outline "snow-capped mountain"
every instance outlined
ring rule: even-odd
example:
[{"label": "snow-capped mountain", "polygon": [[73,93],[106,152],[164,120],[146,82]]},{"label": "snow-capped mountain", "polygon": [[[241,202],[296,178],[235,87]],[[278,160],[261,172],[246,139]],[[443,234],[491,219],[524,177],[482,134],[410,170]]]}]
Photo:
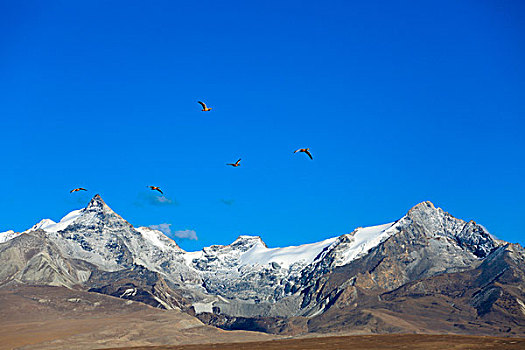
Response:
[{"label": "snow-capped mountain", "polygon": [[[525,328],[525,264],[525,251],[519,246],[495,239],[479,224],[458,219],[427,201],[416,205],[404,216],[395,222],[371,227],[359,227],[348,233],[318,242],[281,248],[268,247],[258,236],[241,236],[230,245],[214,245],[195,252],[185,252],[172,240],[159,231],[143,227],[134,227],[108,207],[97,194],[85,208],[73,211],[57,222],[45,219],[21,234],[11,231],[0,233],[0,287],[21,284],[65,286],[132,300],[167,309],[180,309],[198,317],[204,322],[226,329],[243,329],[282,333],[340,331],[349,326],[368,332],[411,332],[422,324],[427,324],[427,329],[434,329],[434,319],[443,331],[454,331],[458,324],[475,332],[481,329],[486,333],[510,329],[511,334]],[[448,318],[443,319],[443,310],[449,310]]]},{"label": "snow-capped mountain", "polygon": [[[103,271],[113,272],[132,268],[137,265],[162,274],[169,280],[176,284],[182,284],[195,292],[249,303],[271,303],[293,294],[301,289],[301,275],[329,254],[333,260],[328,268],[334,268],[345,264],[365,254],[395,232],[394,223],[368,228],[360,228],[349,234],[309,244],[279,248],[268,248],[261,238],[256,236],[241,236],[230,245],[214,245],[197,252],[185,252],[173,241],[159,231],[144,227],[135,228],[111,209],[97,194],[85,208],[73,211],[57,222],[47,219],[42,220],[27,231],[43,230],[49,239],[56,243],[66,257],[84,260],[96,266]],[[226,299],[212,298],[212,300],[221,303]],[[196,296],[197,302],[202,298]]]},{"label": "snow-capped mountain", "polygon": [[[60,251],[65,258],[81,260],[94,265],[102,273],[111,273],[102,280],[119,275],[118,271],[132,271],[138,267],[160,274],[176,288],[182,288],[197,312],[211,312],[215,309],[225,314],[237,316],[262,316],[309,315],[323,312],[333,298],[322,285],[327,276],[342,269],[348,270],[345,280],[358,279],[364,268],[374,277],[373,286],[387,290],[419,278],[427,277],[446,272],[461,271],[474,266],[503,243],[494,239],[482,226],[455,218],[428,202],[420,203],[399,220],[393,223],[356,229],[350,233],[314,243],[280,248],[269,248],[258,236],[241,236],[230,245],[214,245],[195,252],[185,252],[172,240],[159,231],[143,227],[135,228],[111,209],[97,194],[85,208],[73,211],[57,222],[45,218],[24,233],[42,232]],[[0,234],[0,239],[4,242],[17,236],[14,232]],[[331,291],[332,295],[344,288],[344,284]],[[97,290],[110,290],[101,285],[99,280]],[[395,275],[386,275],[396,269]]]},{"label": "snow-capped mountain", "polygon": [[[185,252],[172,240],[159,231],[144,227],[135,228],[111,209],[100,196],[96,194],[86,208],[73,211],[65,216],[58,222],[45,218],[25,232],[43,230],[51,240],[58,244],[66,257],[84,260],[105,271],[116,271],[131,268],[135,265],[143,266],[153,271],[161,272],[174,282],[183,281],[187,284],[194,284],[213,294],[231,298],[263,300],[274,300],[286,295],[284,288],[287,283],[298,280],[303,269],[317,260],[322,252],[337,250],[340,254],[332,266],[340,266],[363,254],[389,236],[391,224],[368,228],[361,228],[348,235],[341,237],[352,237],[343,242],[337,237],[314,243],[280,248],[268,248],[261,238],[256,236],[241,236],[230,245],[215,245],[196,252]],[[17,235],[11,231],[0,236],[5,242]],[[267,281],[259,279],[261,274],[271,276]],[[241,289],[247,291],[245,296]]]},{"label": "snow-capped mountain", "polygon": [[99,195],[95,195],[86,208],[73,211],[56,223],[49,219],[44,219],[27,231],[43,230],[49,239],[56,243],[66,257],[84,260],[93,264],[103,271],[116,271],[131,268],[136,265],[144,266],[150,270],[163,273],[177,280],[182,276],[191,281],[193,274],[186,266],[183,259],[184,251],[172,240],[159,231],[143,227],[135,228],[110,208]]}]

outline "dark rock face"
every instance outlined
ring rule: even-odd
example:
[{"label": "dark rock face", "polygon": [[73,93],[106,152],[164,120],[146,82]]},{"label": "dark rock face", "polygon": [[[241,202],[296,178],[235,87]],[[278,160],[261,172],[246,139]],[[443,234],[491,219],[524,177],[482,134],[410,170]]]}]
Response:
[{"label": "dark rock face", "polygon": [[90,280],[86,282],[86,287],[88,291],[140,302],[154,307],[166,309],[176,309],[184,311],[190,310],[192,304],[182,294],[180,289],[165,280],[159,273],[153,272],[141,266],[137,266],[132,269],[115,272],[110,272],[98,271],[91,276]]},{"label": "dark rock face", "polygon": [[461,232],[457,237],[458,244],[461,246],[471,250],[473,254],[480,258],[484,258],[497,248],[497,246],[494,240],[486,230],[482,227],[478,225],[473,221],[469,221],[464,227]]},{"label": "dark rock face", "polygon": [[201,313],[196,316],[204,323],[215,326],[225,330],[243,330],[261,332],[284,335],[293,335],[308,332],[307,322],[307,318],[303,317],[286,318],[284,317],[238,317],[208,313]]}]

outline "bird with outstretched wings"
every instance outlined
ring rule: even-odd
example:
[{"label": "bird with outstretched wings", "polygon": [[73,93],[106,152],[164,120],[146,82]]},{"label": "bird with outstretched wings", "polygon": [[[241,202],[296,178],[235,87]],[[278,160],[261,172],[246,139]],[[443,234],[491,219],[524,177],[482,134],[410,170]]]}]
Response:
[{"label": "bird with outstretched wings", "polygon": [[234,163],[228,163],[225,165],[229,165],[235,167],[241,166],[240,165],[241,158],[240,160],[240,158]]},{"label": "bird with outstretched wings", "polygon": [[70,191],[70,193],[76,192],[79,191],[87,191],[87,189],[83,188],[79,187],[81,188],[76,188]]},{"label": "bird with outstretched wings", "polygon": [[151,190],[155,190],[161,193],[162,195],[163,193],[162,191],[159,187],[155,186],[148,186]]},{"label": "bird with outstretched wings", "polygon": [[301,148],[296,150],[295,149],[294,154],[298,152],[301,152],[306,153],[313,161],[313,158],[310,152],[309,153],[309,148]]},{"label": "bird with outstretched wings", "polygon": [[202,107],[203,108],[202,111],[206,111],[204,112],[210,111],[213,109],[209,107],[207,107],[205,103],[201,101],[198,101],[198,102]]}]

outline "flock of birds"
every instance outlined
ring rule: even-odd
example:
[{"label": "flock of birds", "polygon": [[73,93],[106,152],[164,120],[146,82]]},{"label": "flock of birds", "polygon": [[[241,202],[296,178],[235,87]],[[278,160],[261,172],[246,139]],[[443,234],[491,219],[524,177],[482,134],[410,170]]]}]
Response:
[{"label": "flock of birds", "polygon": [[[299,148],[293,152],[294,154],[300,152],[307,154],[309,158],[313,160],[313,157],[309,150],[309,148]],[[212,108],[207,106],[204,102],[200,101],[197,102],[202,106],[202,110],[200,111],[207,112],[208,112],[212,110]],[[240,158],[234,163],[228,163],[225,165],[227,165],[234,167],[238,167],[240,166],[241,158]],[[155,191],[155,190],[163,194],[162,190],[159,187],[155,186],[148,186],[151,190]],[[87,189],[81,187],[73,189],[69,192],[72,193],[80,191],[87,191]]]}]

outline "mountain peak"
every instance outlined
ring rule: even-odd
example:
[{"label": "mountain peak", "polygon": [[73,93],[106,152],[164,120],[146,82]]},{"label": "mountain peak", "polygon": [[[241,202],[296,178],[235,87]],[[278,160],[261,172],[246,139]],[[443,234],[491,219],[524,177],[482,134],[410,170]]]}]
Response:
[{"label": "mountain peak", "polygon": [[264,246],[265,247],[267,247],[263,240],[262,240],[260,236],[259,236],[240,235],[234,242],[229,245],[232,246],[248,246],[250,247],[256,244],[260,244]]},{"label": "mountain peak", "polygon": [[453,217],[449,214],[440,208],[435,206],[432,202],[428,201],[423,202],[419,203],[410,209],[407,214],[406,217],[418,222],[425,222],[439,220],[438,218],[445,216],[449,216],[455,220],[460,220]]},{"label": "mountain peak", "polygon": [[121,217],[113,211],[106,203],[99,194],[96,194],[91,200],[90,202],[84,210],[86,212],[102,212],[112,214]]},{"label": "mountain peak", "polygon": [[466,222],[463,220],[455,217],[441,209],[436,207],[429,200],[416,205],[410,210],[406,216],[409,220],[416,223],[422,227],[433,237],[437,235],[449,237],[454,239],[460,247],[467,249],[480,259],[491,253],[500,243],[492,237],[488,231],[482,226],[472,221]]},{"label": "mountain peak", "polygon": [[52,225],[54,225],[57,223],[50,219],[43,219],[32,227],[29,231],[32,231],[40,229],[44,229]]},{"label": "mountain peak", "polygon": [[107,205],[99,194],[95,194],[95,195],[91,200],[86,208],[88,209],[93,208],[107,206]]},{"label": "mountain peak", "polygon": [[424,211],[435,210],[437,209],[434,204],[430,201],[424,201],[422,202],[421,202],[412,207],[409,211],[409,213],[415,211]]}]

